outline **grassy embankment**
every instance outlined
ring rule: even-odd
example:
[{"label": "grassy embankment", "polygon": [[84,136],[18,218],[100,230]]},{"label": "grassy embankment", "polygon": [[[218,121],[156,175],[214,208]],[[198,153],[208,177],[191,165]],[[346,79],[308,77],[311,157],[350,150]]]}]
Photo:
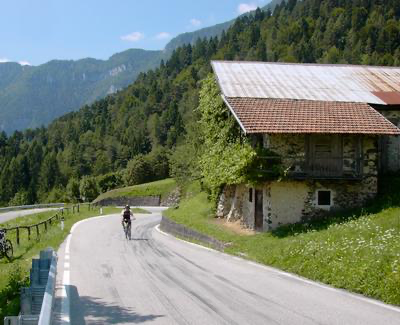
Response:
[{"label": "grassy embankment", "polygon": [[[0,260],[0,321],[4,316],[11,315],[17,315],[19,311],[19,287],[28,285],[29,270],[31,266],[31,259],[38,255],[40,251],[49,247],[57,249],[67,236],[73,224],[84,219],[99,215],[99,211],[97,208],[89,211],[87,206],[81,206],[80,213],[74,213],[64,214],[65,218],[65,226],[63,232],[58,222],[54,223],[48,227],[48,231],[44,233],[44,225],[40,226],[40,237],[36,240],[36,230],[32,231],[31,239],[29,242],[27,238],[26,230],[21,230],[21,242],[20,246],[16,246],[15,236],[15,232],[10,232],[6,237],[12,241],[14,248],[14,258],[10,261],[4,258]],[[16,226],[21,226],[32,225],[48,219],[56,213],[55,210],[43,213],[20,217],[2,224],[0,224],[0,228],[8,228]],[[110,208],[103,208],[103,214],[119,213],[120,209]]]},{"label": "grassy embankment", "polygon": [[133,186],[116,189],[103,193],[95,199],[93,203],[103,200],[107,198],[125,197],[146,196],[161,196],[161,200],[165,198],[173,191],[178,187],[174,179],[167,179]]},{"label": "grassy embankment", "polygon": [[400,305],[400,194],[388,194],[396,188],[400,188],[400,180],[392,180],[383,190],[382,196],[367,208],[360,211],[338,215],[307,225],[294,225],[281,228],[271,233],[239,234],[228,228],[215,220],[212,205],[207,199],[206,193],[201,192],[198,184],[193,184],[186,190],[186,198],[182,200],[178,209],[169,209],[164,214],[171,219],[227,243],[231,243],[225,250],[229,254],[244,256],[249,259],[337,287],[342,288],[381,300],[391,304]]}]

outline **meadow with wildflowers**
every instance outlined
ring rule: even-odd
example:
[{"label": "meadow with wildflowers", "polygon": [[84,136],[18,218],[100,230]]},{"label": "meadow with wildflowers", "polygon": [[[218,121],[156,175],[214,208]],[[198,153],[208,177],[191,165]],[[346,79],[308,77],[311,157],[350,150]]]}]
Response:
[{"label": "meadow with wildflowers", "polygon": [[[362,210],[339,215],[331,216],[313,223],[292,225],[280,228],[273,232],[250,234],[239,234],[219,223],[215,222],[212,203],[208,202],[206,193],[200,191],[200,187],[192,186],[188,197],[182,201],[178,209],[170,209],[165,212],[166,216],[176,221],[229,244],[225,251],[231,254],[237,255],[327,284],[378,299],[389,304],[400,305],[400,199],[396,192],[381,190],[382,195],[368,207]],[[386,184],[388,188],[399,188],[393,183],[400,182],[400,178],[392,180]]]}]

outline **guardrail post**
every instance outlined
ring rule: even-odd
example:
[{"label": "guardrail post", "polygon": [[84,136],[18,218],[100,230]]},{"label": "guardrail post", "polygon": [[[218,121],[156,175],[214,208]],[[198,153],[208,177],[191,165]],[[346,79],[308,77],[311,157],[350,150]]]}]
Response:
[{"label": "guardrail post", "polygon": [[17,227],[16,230],[16,237],[17,245],[20,245],[20,236],[19,227]]}]

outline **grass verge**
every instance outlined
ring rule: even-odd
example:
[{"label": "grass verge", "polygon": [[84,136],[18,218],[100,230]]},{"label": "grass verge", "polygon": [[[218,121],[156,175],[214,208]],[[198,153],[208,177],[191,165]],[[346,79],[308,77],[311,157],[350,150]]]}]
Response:
[{"label": "grass verge", "polygon": [[95,199],[93,203],[103,200],[107,198],[124,197],[147,196],[161,196],[161,200],[162,199],[166,198],[171,192],[177,188],[176,180],[169,178],[171,179],[166,179],[149,183],[131,186],[112,190],[102,194]]},{"label": "grass verge", "polygon": [[[99,209],[93,209],[89,211],[87,206],[81,206],[80,213],[68,214],[64,214],[65,218],[65,226],[62,232],[59,223],[53,223],[45,233],[42,225],[40,229],[41,232],[39,238],[36,238],[36,233],[32,232],[31,240],[29,242],[25,230],[21,235],[21,244],[17,247],[15,237],[15,232],[7,234],[7,238],[12,241],[14,248],[14,257],[10,262],[4,258],[0,260],[0,318],[1,322],[5,316],[18,315],[20,307],[19,287],[29,285],[28,276],[32,258],[38,255],[40,251],[48,247],[52,247],[56,250],[67,236],[73,224],[84,219],[99,215]],[[55,214],[55,210],[33,215],[23,216],[0,225],[1,228],[9,228],[17,225],[22,226],[35,224],[47,219]],[[103,214],[119,213],[121,209],[110,208],[103,208]]]},{"label": "grass verge", "polygon": [[400,209],[395,202],[400,202],[398,198],[386,197],[363,211],[356,211],[350,214],[334,216],[313,224],[288,226],[271,233],[258,233],[251,235],[239,234],[219,223],[215,222],[212,204],[208,201],[206,193],[202,192],[198,184],[192,184],[189,188],[190,195],[183,200],[178,209],[169,209],[163,213],[172,220],[227,243],[231,243],[225,250],[229,254],[237,255],[318,281],[334,286],[372,297],[391,304],[400,305]]}]

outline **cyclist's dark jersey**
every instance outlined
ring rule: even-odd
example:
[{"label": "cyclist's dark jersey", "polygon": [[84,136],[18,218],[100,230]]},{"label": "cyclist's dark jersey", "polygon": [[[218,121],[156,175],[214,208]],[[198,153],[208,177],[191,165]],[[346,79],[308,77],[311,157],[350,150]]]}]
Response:
[{"label": "cyclist's dark jersey", "polygon": [[124,210],[123,213],[123,221],[126,223],[131,223],[131,211],[129,210]]}]

